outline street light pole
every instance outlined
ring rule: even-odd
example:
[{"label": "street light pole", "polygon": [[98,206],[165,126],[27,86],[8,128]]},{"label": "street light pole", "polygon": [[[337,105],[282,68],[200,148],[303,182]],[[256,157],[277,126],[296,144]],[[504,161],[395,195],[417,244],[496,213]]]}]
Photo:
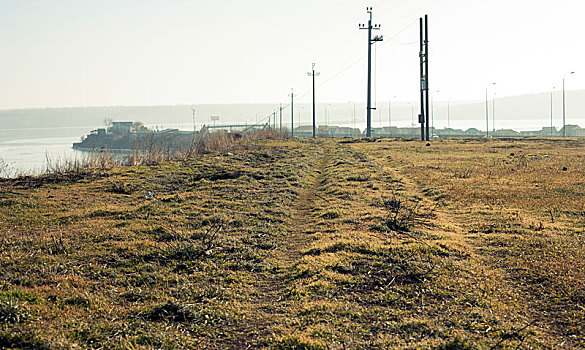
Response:
[{"label": "street light pole", "polygon": [[562,85],[563,111],[563,137],[566,137],[566,117],[565,98],[565,78],[569,75],[576,73],[574,72],[570,72],[570,73],[564,76],[563,79]]},{"label": "street light pole", "polygon": [[434,93],[431,97],[431,130],[433,134],[435,134],[434,129],[434,95],[439,93],[440,93],[440,90],[436,90],[435,94]]},{"label": "street light pole", "polygon": [[291,94],[289,95],[291,98],[291,137],[294,137],[294,95],[294,90],[295,89],[291,88]]},{"label": "street light pole", "polygon": [[[353,107],[353,128],[355,131],[356,127],[356,105],[354,102]],[[352,137],[353,135],[353,130],[352,132]]]},{"label": "street light pole", "polygon": [[486,113],[486,138],[489,137],[489,117],[488,100],[488,88],[486,87],[485,101]]},{"label": "street light pole", "polygon": [[[488,96],[488,92],[489,84],[487,88],[486,86],[486,97],[485,101],[486,111],[486,138],[489,137],[489,113]],[[490,85],[494,85],[497,83],[493,83]]]},{"label": "street light pole", "polygon": [[555,88],[554,86],[553,88],[550,95],[550,135],[552,138],[553,134],[553,96]]},{"label": "street light pole", "polygon": [[492,100],[492,122],[493,134],[495,137],[495,130],[496,132],[495,123],[495,117],[496,111],[495,106],[496,92],[494,92],[494,96]]},{"label": "street light pole", "polygon": [[388,104],[389,106],[388,110],[389,122],[389,127],[391,127],[391,101],[390,99]]},{"label": "street light pole", "polygon": [[447,111],[448,113],[447,112],[448,122],[448,128],[450,128],[450,98],[448,101]]}]

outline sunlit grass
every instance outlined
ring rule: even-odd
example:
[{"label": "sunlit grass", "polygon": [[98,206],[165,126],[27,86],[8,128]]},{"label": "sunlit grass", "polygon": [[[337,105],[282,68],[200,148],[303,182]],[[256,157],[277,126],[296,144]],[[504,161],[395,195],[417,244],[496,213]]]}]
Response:
[{"label": "sunlit grass", "polygon": [[582,346],[585,268],[583,244],[585,159],[580,156],[584,145],[579,141],[504,140],[492,141],[436,141],[429,145],[388,139],[369,143],[358,140],[293,140],[274,137],[220,141],[202,154],[159,160],[140,166],[87,167],[85,176],[76,176],[77,169],[63,169],[59,174],[0,181],[0,347],[91,348],[307,348],[433,348],[442,349]]}]

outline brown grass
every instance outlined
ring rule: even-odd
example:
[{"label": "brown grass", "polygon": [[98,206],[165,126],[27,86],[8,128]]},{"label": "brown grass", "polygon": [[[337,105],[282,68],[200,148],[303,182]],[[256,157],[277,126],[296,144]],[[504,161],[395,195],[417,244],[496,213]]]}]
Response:
[{"label": "brown grass", "polygon": [[475,140],[437,141],[427,148],[424,143],[389,140],[377,142],[281,139],[269,131],[268,135],[218,136],[189,156],[155,160],[148,166],[100,168],[78,178],[68,171],[52,177],[0,181],[0,347],[47,348],[267,348],[271,349],[412,348],[459,349],[540,348],[583,348],[585,265],[583,230],[584,217],[582,181],[585,170],[582,141],[504,140],[486,142]]}]

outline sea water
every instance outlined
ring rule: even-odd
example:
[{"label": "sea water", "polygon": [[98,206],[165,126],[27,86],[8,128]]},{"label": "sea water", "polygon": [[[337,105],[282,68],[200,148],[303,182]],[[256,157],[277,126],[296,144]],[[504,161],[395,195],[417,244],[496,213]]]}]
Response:
[{"label": "sea water", "polygon": [[[173,128],[183,130],[198,130],[204,125],[218,125],[266,123],[270,119],[273,125],[275,116],[280,120],[280,114],[275,104],[228,104],[224,105],[199,105],[115,107],[51,108],[43,109],[0,110],[0,176],[24,174],[35,174],[45,172],[50,164],[87,156],[86,152],[73,150],[72,145],[93,130],[105,127],[106,121],[139,121],[151,129]],[[550,99],[546,94],[497,100],[495,119],[492,103],[489,107],[489,125],[490,131],[496,124],[496,129],[509,128],[517,130],[538,130],[552,124],[559,130],[562,124],[561,104],[555,99],[554,120],[551,121]],[[466,103],[453,103],[448,111],[446,103],[434,103],[433,124],[438,130],[448,126],[465,130],[472,127],[482,130],[486,129],[485,106],[484,102]],[[362,104],[342,103],[316,105],[317,125],[323,125],[328,122],[332,125],[365,128],[365,108]],[[416,121],[418,107],[413,104],[394,102],[390,111],[390,105],[380,105],[372,114],[372,127],[396,126],[401,127],[417,126]],[[585,91],[567,93],[568,99],[566,116],[567,124],[578,124],[585,128]],[[312,124],[312,105],[305,103],[297,103],[294,110],[294,127]],[[282,119],[284,129],[290,130],[290,106],[283,105]]]}]

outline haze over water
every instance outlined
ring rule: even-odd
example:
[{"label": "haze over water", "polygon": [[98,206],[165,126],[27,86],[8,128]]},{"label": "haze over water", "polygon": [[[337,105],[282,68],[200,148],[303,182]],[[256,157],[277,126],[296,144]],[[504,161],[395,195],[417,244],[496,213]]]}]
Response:
[{"label": "haze over water", "polygon": [[[182,130],[198,130],[205,124],[213,124],[210,116],[219,116],[218,124],[252,124],[260,122],[266,123],[279,106],[275,104],[224,104],[224,105],[108,107],[0,110],[0,158],[12,173],[37,173],[45,170],[47,158],[53,161],[73,158],[85,154],[72,149],[72,145],[92,130],[105,127],[105,119],[109,118],[115,121],[140,121],[152,129],[176,128]],[[550,126],[550,93],[497,99],[489,102],[489,126],[493,129],[493,108],[496,108],[495,122],[496,129],[535,130]],[[464,129],[473,128],[485,130],[485,101],[467,103],[452,101],[447,109],[447,101],[437,99],[434,103],[434,125],[438,130],[447,127]],[[317,124],[356,127],[363,130],[365,126],[365,112],[363,103],[355,103],[355,119],[353,102],[343,103],[317,103]],[[372,113],[372,124],[374,128],[389,125],[401,127],[413,126],[420,106],[415,102],[377,100],[378,109]],[[585,128],[585,91],[569,91],[567,95],[567,124],[578,124]],[[295,103],[294,116],[295,126],[312,124],[312,105],[305,103]],[[553,124],[558,130],[562,125],[562,100],[558,91],[553,97]],[[290,106],[283,104],[283,127],[290,130]],[[277,124],[281,115],[277,112]]]}]

